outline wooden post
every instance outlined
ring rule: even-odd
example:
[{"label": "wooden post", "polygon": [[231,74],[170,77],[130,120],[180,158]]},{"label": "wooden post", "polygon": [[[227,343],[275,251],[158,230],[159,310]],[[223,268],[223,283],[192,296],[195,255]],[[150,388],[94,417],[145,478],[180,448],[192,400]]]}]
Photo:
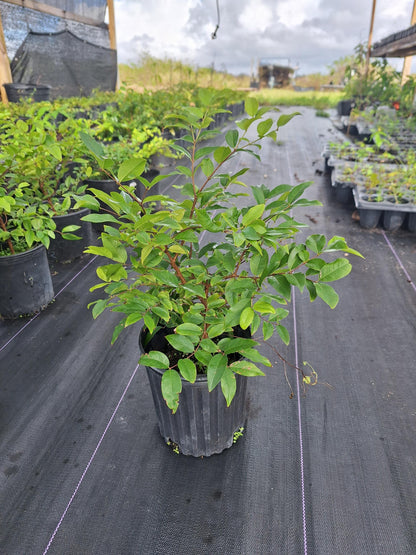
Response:
[{"label": "wooden post", "polygon": [[113,0],[107,0],[107,4],[109,21],[109,29],[110,47],[111,49],[116,50],[117,46],[116,45],[116,38],[115,19],[114,4]]},{"label": "wooden post", "polygon": [[[107,0],[107,4],[109,21],[109,29],[110,49],[117,50],[116,35],[115,21],[114,0]],[[117,67],[117,73],[116,90],[120,89],[120,78],[119,73]]]},{"label": "wooden post", "polygon": [[[403,65],[401,83],[402,87],[408,78],[411,70],[412,56],[408,56],[404,58]],[[411,19],[411,25],[414,25],[416,22],[416,0],[414,0],[413,9]]]},{"label": "wooden post", "polygon": [[376,5],[376,0],[373,0],[371,18],[369,34],[367,51],[365,69],[365,75],[367,78],[368,74],[369,68],[370,55],[372,43],[373,30]]},{"label": "wooden post", "polygon": [[3,103],[8,104],[7,95],[2,83],[12,83],[12,77],[11,72],[3,30],[1,14],[0,12],[0,89],[1,99]]}]

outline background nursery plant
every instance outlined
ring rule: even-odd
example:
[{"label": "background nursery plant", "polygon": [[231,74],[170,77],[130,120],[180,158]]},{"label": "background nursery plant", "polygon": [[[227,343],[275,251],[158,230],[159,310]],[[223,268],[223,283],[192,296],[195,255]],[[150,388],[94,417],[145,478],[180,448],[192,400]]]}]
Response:
[{"label": "background nursery plant", "polygon": [[[297,234],[304,225],[294,219],[292,209],[319,204],[302,197],[310,182],[292,186],[284,184],[269,189],[263,184],[247,187],[241,180],[250,168],[244,167],[235,171],[231,160],[241,153],[248,153],[258,160],[263,139],[276,140],[279,128],[287,124],[297,113],[270,118],[270,108],[259,108],[256,99],[248,98],[245,103],[247,117],[237,122],[237,129],[227,130],[224,146],[201,145],[212,133],[208,128],[219,109],[212,109],[212,93],[200,91],[200,107],[185,107],[170,117],[175,126],[187,130],[182,139],[189,147],[173,147],[183,155],[183,160],[171,175],[181,175],[180,199],[165,195],[152,195],[152,187],[167,176],[159,176],[150,182],[141,176],[145,162],[135,158],[123,163],[116,174],[120,192],[109,195],[94,189],[81,202],[96,210],[100,202],[107,205],[112,214],[92,214],[86,219],[106,222],[101,238],[102,245],[89,247],[86,251],[110,259],[96,270],[101,282],[92,289],[103,289],[106,297],[91,304],[94,319],[107,308],[125,314],[113,333],[113,343],[124,328],[142,320],[147,331],[145,346],[163,329],[163,347],[148,349],[139,362],[163,371],[161,387],[164,399],[173,412],[177,411],[183,380],[193,383],[199,374],[206,374],[209,392],[220,385],[227,404],[231,403],[236,392],[236,373],[247,377],[264,375],[259,365],[271,366],[271,362],[260,353],[260,340],[268,341],[275,333],[288,345],[290,337],[282,322],[289,315],[292,286],[308,293],[311,301],[319,297],[334,309],[339,297],[330,284],[350,274],[351,264],[344,256],[329,262],[326,255],[338,251],[360,255],[349,247],[344,238],[336,236],[328,240],[324,235],[314,234],[301,241],[297,241]],[[83,140],[101,166],[109,167],[101,147],[85,134]],[[135,178],[144,185],[145,193],[139,198],[134,185],[122,185],[126,178]]]}]

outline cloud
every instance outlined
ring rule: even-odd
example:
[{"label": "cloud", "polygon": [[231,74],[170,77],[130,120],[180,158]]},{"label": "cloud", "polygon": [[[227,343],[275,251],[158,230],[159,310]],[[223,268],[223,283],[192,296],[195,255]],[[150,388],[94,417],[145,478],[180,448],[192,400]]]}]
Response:
[{"label": "cloud", "polygon": [[[233,73],[248,73],[258,59],[270,57],[289,60],[292,65],[299,65],[299,73],[324,72],[333,61],[352,54],[356,45],[367,40],[370,22],[371,3],[360,0],[273,0],[219,0],[220,10],[220,25],[216,40],[210,39],[217,23],[216,0],[184,0],[179,3],[175,0],[169,0],[149,2],[142,0],[116,0],[116,15],[119,56],[120,61],[128,54],[138,57],[140,50],[149,50],[152,55],[160,57],[168,56],[201,66],[214,66],[218,69],[226,68]],[[409,26],[412,4],[407,0],[395,0],[394,8],[389,0],[378,0],[375,20],[373,41]]]}]

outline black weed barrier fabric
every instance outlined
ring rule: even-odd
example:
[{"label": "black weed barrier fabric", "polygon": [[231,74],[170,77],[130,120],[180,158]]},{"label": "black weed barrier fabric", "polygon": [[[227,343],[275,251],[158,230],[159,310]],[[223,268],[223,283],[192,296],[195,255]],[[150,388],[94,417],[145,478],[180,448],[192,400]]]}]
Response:
[{"label": "black weed barrier fabric", "polygon": [[[242,437],[227,452],[207,458],[191,458],[176,454],[161,439],[144,368],[137,368],[139,327],[130,325],[111,348],[112,329],[121,317],[107,312],[94,321],[86,305],[101,296],[99,290],[88,292],[96,282],[97,260],[86,256],[68,265],[54,264],[53,275],[56,300],[27,326],[26,320],[0,323],[0,553],[9,555],[34,554],[74,555],[257,554],[375,555],[410,554],[416,553],[416,386],[414,376],[416,353],[416,235],[402,230],[388,236],[410,279],[405,276],[380,230],[365,231],[351,217],[350,209],[336,203],[326,175],[318,175],[320,143],[331,135],[330,122],[316,117],[313,110],[300,107],[301,114],[282,130],[280,145],[269,143],[263,147],[263,163],[252,162],[249,183],[271,186],[311,179],[316,181],[310,194],[324,202],[322,207],[300,208],[297,217],[311,226],[305,233],[339,234],[366,257],[352,260],[353,272],[336,286],[341,301],[334,311],[297,293],[294,299],[296,319],[286,323],[293,340],[287,349],[277,341],[263,349],[274,365],[265,369],[266,376],[249,380],[249,418]],[[274,348],[291,363],[307,360],[318,373],[320,384],[303,393],[296,383],[296,372],[287,364],[286,371],[295,393],[291,399],[283,365]]]},{"label": "black weed barrier fabric", "polygon": [[106,91],[115,91],[117,76],[117,54],[114,50],[95,45],[79,38],[70,31],[66,30],[56,33],[41,33],[29,32],[25,40],[19,48],[11,64],[11,68],[14,82],[41,84],[51,86],[51,98],[78,96],[87,96],[95,89]]}]

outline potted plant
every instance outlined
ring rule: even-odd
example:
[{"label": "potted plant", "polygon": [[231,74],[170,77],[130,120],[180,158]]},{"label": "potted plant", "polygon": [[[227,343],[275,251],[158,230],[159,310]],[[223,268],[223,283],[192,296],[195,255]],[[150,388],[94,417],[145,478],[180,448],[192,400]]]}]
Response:
[{"label": "potted plant", "polygon": [[[247,188],[241,181],[249,167],[233,170],[229,161],[243,151],[259,159],[260,142],[267,138],[275,140],[278,129],[289,122],[295,114],[263,119],[269,108],[259,108],[256,99],[248,98],[244,104],[248,117],[237,122],[238,129],[227,131],[224,146],[205,146],[200,143],[213,132],[207,130],[215,115],[211,93],[200,91],[200,107],[186,107],[173,117],[176,125],[188,131],[183,138],[189,145],[187,149],[177,147],[188,161],[177,166],[172,175],[180,175],[182,183],[178,185],[182,198],[152,194],[152,187],[165,176],[149,181],[140,177],[143,167],[137,159],[123,163],[115,176],[119,184],[119,192],[109,195],[94,189],[85,201],[92,208],[99,201],[107,204],[109,212],[100,245],[88,247],[87,252],[99,255],[105,259],[96,272],[101,282],[92,289],[103,289],[103,298],[91,303],[93,316],[98,317],[106,308],[125,314],[112,334],[114,342],[123,329],[140,321],[145,323],[139,338],[143,352],[139,362],[146,366],[158,415],[160,431],[165,440],[176,444],[182,453],[198,456],[217,453],[233,444],[233,434],[243,426],[246,416],[245,394],[247,378],[264,375],[260,365],[271,366],[271,362],[260,353],[260,339],[267,341],[276,333],[286,345],[290,335],[282,322],[290,312],[291,286],[307,292],[312,301],[319,297],[334,309],[339,298],[330,283],[347,275],[352,267],[345,256],[327,262],[327,255],[336,251],[356,254],[340,236],[328,240],[322,235],[314,234],[301,241],[295,238],[302,225],[291,214],[293,207],[320,204],[302,197],[310,182],[297,185],[279,185],[271,189],[261,184]],[[134,187],[121,184],[127,176],[141,180],[145,193],[139,197]],[[99,145],[84,135],[84,140],[99,163],[104,163]],[[303,374],[305,384],[315,378]],[[159,211],[152,210],[153,202],[159,203]],[[85,218],[93,221],[98,215],[92,214]]]},{"label": "potted plant", "polygon": [[0,187],[0,317],[10,319],[25,315],[29,315],[44,309],[53,298],[54,294],[51,276],[46,251],[54,234],[55,224],[50,215],[36,202],[28,203],[28,195],[24,193],[29,184],[23,183],[9,191],[5,187],[3,182]]}]

